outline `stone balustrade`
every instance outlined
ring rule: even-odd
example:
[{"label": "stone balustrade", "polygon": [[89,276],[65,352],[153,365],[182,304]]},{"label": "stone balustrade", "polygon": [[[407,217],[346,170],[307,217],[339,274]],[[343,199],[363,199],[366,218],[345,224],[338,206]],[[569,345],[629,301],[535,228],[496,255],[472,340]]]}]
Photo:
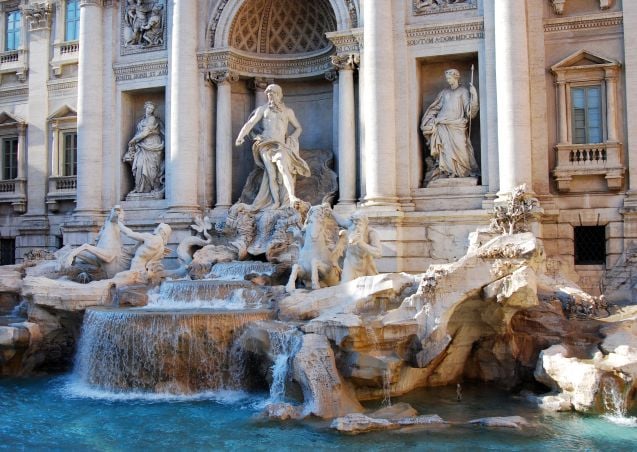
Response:
[{"label": "stone balustrade", "polygon": [[55,76],[59,76],[62,75],[63,66],[77,64],[79,60],[79,48],[80,46],[79,41],[69,41],[67,42],[63,42],[55,43],[53,49],[53,57],[50,63]]},{"label": "stone balustrade", "polygon": [[27,179],[15,178],[17,179],[4,180],[0,181],[0,203],[8,203],[12,205],[16,213],[24,213],[26,209],[26,202],[27,198],[26,191]]},{"label": "stone balustrade", "polygon": [[21,82],[26,81],[26,76],[28,69],[28,52],[22,48],[17,50],[13,50],[2,52],[0,52],[0,77],[4,74],[15,74]]},{"label": "stone balustrade", "polygon": [[48,182],[47,204],[49,211],[56,212],[59,208],[59,202],[66,200],[75,201],[77,190],[77,176],[50,176]]},{"label": "stone balustrade", "polygon": [[620,143],[609,142],[596,144],[560,144],[555,147],[556,155],[556,166],[554,170],[554,177],[557,183],[559,192],[570,192],[570,183],[574,177],[581,176],[604,175],[608,185],[608,190],[619,190],[621,187],[625,168],[621,165],[621,157],[622,147]]}]

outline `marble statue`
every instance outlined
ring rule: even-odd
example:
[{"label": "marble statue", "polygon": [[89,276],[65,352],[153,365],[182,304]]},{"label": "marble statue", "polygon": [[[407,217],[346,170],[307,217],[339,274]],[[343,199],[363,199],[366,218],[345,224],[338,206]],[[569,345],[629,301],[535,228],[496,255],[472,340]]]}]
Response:
[{"label": "marble statue", "polygon": [[[235,143],[237,147],[242,145],[246,137],[260,123],[264,131],[255,135],[252,150],[256,165],[264,169],[264,174],[256,197],[252,205],[253,210],[262,210],[268,208],[276,209],[282,206],[292,205],[296,199],[295,192],[295,180],[297,175],[308,177],[310,173],[309,165],[299,156],[299,139],[302,129],[292,109],[287,107],[283,102],[283,93],[280,86],[271,83],[265,90],[268,99],[268,103],[257,108],[240,131]],[[290,125],[295,129],[289,136],[288,129]]]},{"label": "marble statue", "polygon": [[162,121],[155,115],[156,105],[152,102],[144,103],[145,115],[137,124],[135,134],[128,144],[128,149],[124,156],[123,161],[131,164],[133,176],[135,181],[135,186],[130,194],[147,194],[147,197],[158,198],[163,197],[164,187],[164,151],[165,147],[164,136],[164,127]]},{"label": "marble statue", "polygon": [[476,117],[479,109],[478,94],[471,81],[468,88],[459,85],[460,73],[455,69],[450,69],[444,72],[449,87],[440,92],[433,103],[427,108],[420,124],[420,128],[430,148],[431,156],[434,160],[433,168],[426,183],[440,178],[453,177],[471,177],[480,175],[470,138],[471,120]]},{"label": "marble statue", "polygon": [[346,234],[339,234],[339,228],[329,204],[321,204],[310,208],[305,224],[302,231],[303,243],[299,255],[298,262],[293,265],[289,280],[286,286],[286,291],[291,292],[295,291],[297,278],[301,280],[306,288],[317,289],[332,286],[339,284],[341,275],[341,269],[338,262],[342,255],[346,245]]},{"label": "marble statue", "polygon": [[82,265],[91,268],[102,271],[105,277],[109,279],[114,277],[118,273],[128,269],[131,261],[131,256],[123,246],[120,235],[120,223],[123,218],[123,211],[118,204],[112,208],[101,229],[97,237],[95,245],[88,244],[84,244],[76,248],[61,252],[57,264],[58,268],[62,271],[67,272],[76,264],[76,260],[81,261]]},{"label": "marble statue", "polygon": [[347,232],[347,243],[345,256],[342,273],[341,282],[347,282],[362,276],[370,276],[378,274],[374,259],[381,257],[381,246],[380,237],[377,231],[368,226],[368,220],[367,216],[361,213],[355,213],[352,217]]},{"label": "marble statue", "polygon": [[150,273],[156,273],[162,270],[161,262],[169,250],[166,246],[170,237],[172,231],[170,226],[164,223],[160,223],[152,233],[142,233],[136,232],[127,227],[119,220],[119,227],[122,233],[139,243],[139,245],[136,250],[129,269],[134,272],[139,272],[143,274]]},{"label": "marble statue", "polygon": [[163,19],[163,15],[164,5],[159,2],[150,2],[143,0],[128,0],[124,17],[124,22],[126,29],[125,47],[134,46],[147,47],[161,45],[164,43],[163,32],[164,34]]}]

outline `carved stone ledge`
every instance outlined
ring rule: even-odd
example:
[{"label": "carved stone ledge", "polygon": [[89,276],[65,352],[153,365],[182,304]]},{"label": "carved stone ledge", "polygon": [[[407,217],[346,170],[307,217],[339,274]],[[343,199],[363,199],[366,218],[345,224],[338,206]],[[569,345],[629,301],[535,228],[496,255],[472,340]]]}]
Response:
[{"label": "carved stone ledge", "polygon": [[151,61],[135,64],[114,66],[113,70],[115,75],[116,82],[121,82],[142,79],[160,77],[166,77],[168,74],[168,63],[164,60],[157,61]]},{"label": "carved stone ledge", "polygon": [[326,33],[326,35],[336,48],[336,53],[339,54],[360,53],[360,48],[359,43],[355,35],[350,31],[345,32],[332,32]]},{"label": "carved stone ledge", "polygon": [[619,26],[623,24],[623,13],[618,12],[616,13],[604,13],[580,16],[550,19],[544,20],[544,32],[548,33],[555,32],[594,29],[608,27]]},{"label": "carved stone ledge", "polygon": [[215,73],[219,72],[230,71],[244,77],[259,77],[280,79],[285,78],[299,78],[323,76],[325,72],[332,69],[331,58],[332,51],[306,55],[295,58],[265,58],[250,54],[241,53],[234,50],[225,49],[206,51],[198,53],[198,67],[203,74]]},{"label": "carved stone ledge", "polygon": [[444,24],[439,24],[428,26],[410,27],[406,31],[407,46],[414,46],[455,41],[484,39],[484,24],[482,18],[478,19],[473,19]]},{"label": "carved stone ledge", "polygon": [[48,29],[50,28],[52,8],[48,2],[39,2],[37,3],[32,3],[29,5],[23,5],[21,8],[23,14],[29,25],[29,30],[34,31]]}]

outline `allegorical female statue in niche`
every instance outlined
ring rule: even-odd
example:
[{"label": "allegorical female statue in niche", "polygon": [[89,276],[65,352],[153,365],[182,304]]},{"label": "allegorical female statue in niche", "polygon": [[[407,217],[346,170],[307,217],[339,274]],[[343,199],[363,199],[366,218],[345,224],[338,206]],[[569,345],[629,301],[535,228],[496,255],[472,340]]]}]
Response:
[{"label": "allegorical female statue in niche", "polygon": [[444,72],[449,87],[440,92],[433,103],[427,108],[421,122],[420,128],[430,148],[431,159],[429,159],[425,184],[440,178],[455,177],[472,177],[480,175],[470,138],[470,128],[471,120],[476,117],[479,109],[477,92],[471,81],[468,88],[459,85],[460,73],[455,69],[450,69]]},{"label": "allegorical female statue in niche", "polygon": [[163,195],[164,187],[164,151],[165,147],[164,136],[164,127],[162,122],[155,114],[156,105],[150,101],[144,104],[146,116],[137,123],[135,136],[128,142],[128,149],[122,160],[132,165],[132,172],[135,182],[135,187],[131,194],[150,194],[158,196]]}]

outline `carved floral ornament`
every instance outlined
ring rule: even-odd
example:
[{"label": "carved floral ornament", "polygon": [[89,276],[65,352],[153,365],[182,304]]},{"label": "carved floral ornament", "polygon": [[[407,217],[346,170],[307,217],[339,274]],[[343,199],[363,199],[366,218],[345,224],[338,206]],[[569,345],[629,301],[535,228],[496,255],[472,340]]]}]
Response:
[{"label": "carved floral ornament", "polygon": [[[555,13],[559,15],[563,14],[565,4],[567,0],[549,0],[552,6]],[[599,0],[600,8],[602,10],[606,10],[612,6],[613,0]]]}]

